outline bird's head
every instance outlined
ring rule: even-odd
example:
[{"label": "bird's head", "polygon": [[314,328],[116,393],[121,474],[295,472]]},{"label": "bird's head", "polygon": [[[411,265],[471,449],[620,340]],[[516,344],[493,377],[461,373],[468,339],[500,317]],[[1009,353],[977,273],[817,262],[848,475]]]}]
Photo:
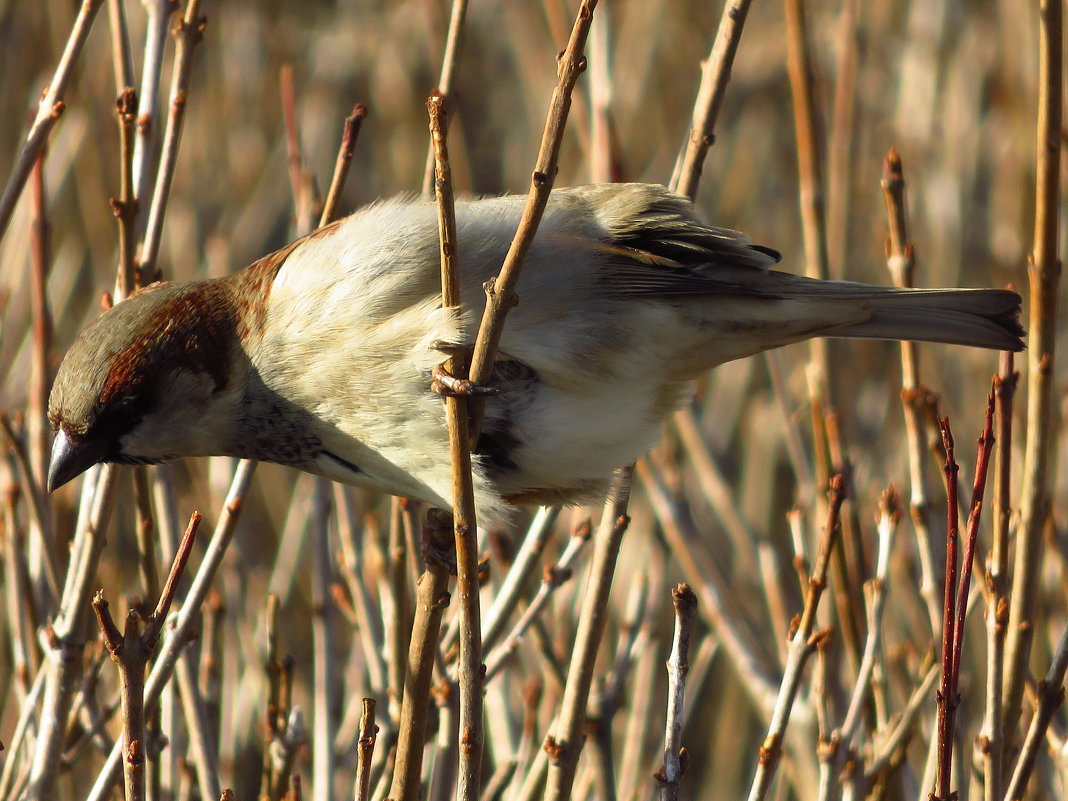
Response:
[{"label": "bird's head", "polygon": [[204,281],[185,284],[157,284],[140,291],[97,318],[75,341],[61,363],[49,400],[49,419],[56,432],[48,475],[49,491],[58,488],[99,462],[135,464],[157,463],[181,456],[219,453],[219,439],[232,422],[233,366],[238,350],[236,316],[219,282]]}]

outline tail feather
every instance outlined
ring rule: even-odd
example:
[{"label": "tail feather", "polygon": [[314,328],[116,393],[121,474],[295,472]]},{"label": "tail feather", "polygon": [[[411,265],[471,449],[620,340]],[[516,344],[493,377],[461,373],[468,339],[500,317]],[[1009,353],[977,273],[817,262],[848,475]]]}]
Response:
[{"label": "tail feather", "polygon": [[866,321],[835,331],[832,336],[921,341],[973,346],[1012,351],[1023,351],[1025,331],[1019,323],[1020,297],[1013,291],[988,289],[914,290],[875,290],[858,284],[858,295],[869,302],[873,314]]}]

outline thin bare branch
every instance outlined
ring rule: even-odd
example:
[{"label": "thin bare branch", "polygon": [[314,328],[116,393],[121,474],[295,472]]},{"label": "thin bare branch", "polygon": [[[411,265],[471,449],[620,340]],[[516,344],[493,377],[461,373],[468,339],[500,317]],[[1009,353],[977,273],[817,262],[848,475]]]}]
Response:
[{"label": "thin bare branch", "polygon": [[1064,686],[1065,673],[1068,668],[1068,626],[1063,631],[1046,676],[1038,685],[1038,706],[1032,719],[1019,757],[1004,797],[1006,801],[1012,801],[1023,798],[1038,754],[1044,742],[1046,732],[1056,711],[1063,702],[1065,693]]},{"label": "thin bare branch", "polygon": [[759,750],[759,763],[748,798],[752,801],[760,801],[765,798],[781,757],[786,730],[799,688],[805,664],[820,642],[828,636],[828,632],[815,632],[815,621],[820,599],[827,585],[827,575],[832,553],[839,539],[840,525],[839,515],[845,496],[842,478],[838,475],[831,480],[827,519],[814,569],[809,580],[803,613],[794,622],[788,648],[788,657],[778,697],[767,734]]},{"label": "thin bare branch", "polygon": [[681,584],[671,591],[676,618],[671,653],[667,662],[669,689],[666,719],[665,744],[662,767],[655,775],[659,788],[660,801],[678,801],[682,775],[685,769],[686,750],[682,745],[682,732],[686,677],[689,670],[689,647],[698,599],[688,585]]},{"label": "thin bare branch", "polygon": [[[230,486],[223,509],[206,549],[204,557],[180,609],[170,628],[145,684],[145,710],[151,714],[159,700],[163,687],[170,678],[176,661],[189,639],[194,627],[199,620],[200,610],[231,540],[239,518],[243,502],[256,467],[256,462],[244,460],[239,463]],[[115,744],[87,797],[87,801],[106,801],[117,778],[121,754],[120,744]]]},{"label": "thin bare branch", "polygon": [[[477,535],[473,482],[471,468],[470,398],[457,393],[446,393],[445,400],[452,474],[452,495],[460,626],[458,672],[460,691],[460,711],[459,724],[462,742],[459,761],[457,796],[462,801],[471,801],[479,796],[483,742],[483,669],[478,574]],[[446,138],[447,129],[445,99],[435,92],[428,100],[431,138],[435,161],[434,187],[438,213],[438,227],[443,311],[447,314],[459,315],[461,301],[455,211]],[[461,377],[465,371],[464,358],[458,354],[446,362],[445,371],[452,376]]]},{"label": "thin bare branch", "polygon": [[422,797],[421,770],[433,671],[442,614],[449,603],[447,561],[442,555],[449,551],[451,527],[448,515],[437,510],[428,510],[424,535],[426,568],[417,585],[415,615],[409,649],[393,777],[388,796],[391,801],[415,801]]},{"label": "thin bare branch", "polygon": [[356,790],[354,796],[354,801],[370,801],[370,785],[372,758],[379,728],[375,723],[375,711],[376,703],[374,699],[364,698],[362,702],[362,710],[358,742]]},{"label": "thin bare branch", "polygon": [[178,149],[185,119],[185,112],[192,70],[192,60],[195,49],[202,39],[207,22],[206,17],[199,15],[200,0],[188,0],[184,15],[175,28],[177,43],[170,93],[170,110],[164,135],[158,170],[148,216],[138,264],[139,280],[142,285],[157,281],[157,261],[166,209],[177,162]]},{"label": "thin bare branch", "polygon": [[318,226],[323,227],[336,218],[339,200],[346,180],[353,156],[356,143],[363,121],[368,112],[366,105],[356,103],[351,114],[345,120],[342,137],[336,161],[333,175]]},{"label": "thin bare branch", "polygon": [[616,469],[595,538],[589,577],[585,586],[573,652],[558,719],[543,747],[550,758],[544,798],[548,801],[562,801],[570,796],[579,757],[582,748],[586,709],[597,655],[608,617],[608,600],[622,538],[630,522],[627,513],[634,467]]},{"label": "thin bare branch", "polygon": [[83,0],[62,55],[51,80],[39,103],[37,114],[13,164],[12,170],[0,198],[0,241],[4,236],[18,200],[30,175],[33,166],[46,142],[51,131],[64,111],[64,97],[73,73],[73,68],[86,42],[90,29],[103,0]]},{"label": "thin bare branch", "polygon": [[685,147],[679,155],[670,185],[673,191],[695,200],[706,154],[714,142],[714,129],[722,105],[734,60],[740,41],[751,0],[726,0],[716,36],[709,56],[702,64],[702,77],[694,107],[690,129]]},{"label": "thin bare branch", "polygon": [[[469,0],[453,0],[441,69],[435,92],[441,96],[443,105],[453,108],[454,92],[453,88],[454,78],[464,41],[465,21]],[[434,183],[436,179],[436,169],[435,146],[432,141],[428,148],[422,194],[428,196],[434,195]],[[442,124],[444,125],[443,134],[447,134],[449,121],[445,119]]]},{"label": "thin bare branch", "polygon": [[1025,438],[1025,457],[1020,505],[1020,522],[1016,538],[1003,693],[1005,732],[1017,726],[1035,626],[1034,616],[1041,582],[1039,578],[1044,541],[1043,532],[1051,507],[1051,459],[1057,403],[1053,390],[1059,278],[1062,266],[1058,258],[1058,223],[1061,206],[1060,167],[1063,91],[1063,4],[1054,0],[1041,0],[1039,7],[1039,87],[1036,154],[1036,196],[1034,242],[1029,264],[1030,306],[1028,357],[1027,423]]}]

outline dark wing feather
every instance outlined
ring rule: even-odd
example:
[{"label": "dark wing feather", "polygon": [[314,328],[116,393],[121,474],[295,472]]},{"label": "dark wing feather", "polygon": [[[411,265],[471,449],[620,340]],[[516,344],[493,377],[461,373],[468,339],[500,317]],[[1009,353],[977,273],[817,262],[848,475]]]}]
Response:
[{"label": "dark wing feather", "polygon": [[775,297],[766,287],[754,286],[770,267],[783,258],[776,250],[751,244],[740,232],[707,225],[696,218],[692,205],[688,201],[665,191],[661,193],[647,193],[648,203],[611,227],[612,241],[604,244],[609,256],[603,278],[609,292],[618,295],[651,295],[664,297],[723,293],[763,297]]}]

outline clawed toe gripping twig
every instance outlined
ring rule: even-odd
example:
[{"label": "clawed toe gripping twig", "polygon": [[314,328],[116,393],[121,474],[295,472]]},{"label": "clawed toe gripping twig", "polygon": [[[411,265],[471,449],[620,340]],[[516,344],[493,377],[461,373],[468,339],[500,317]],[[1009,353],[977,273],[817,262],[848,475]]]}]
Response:
[{"label": "clawed toe gripping twig", "polygon": [[458,378],[447,371],[443,364],[433,367],[431,388],[434,393],[447,397],[486,397],[499,395],[504,391],[500,386],[488,386],[476,384],[470,380]]}]

